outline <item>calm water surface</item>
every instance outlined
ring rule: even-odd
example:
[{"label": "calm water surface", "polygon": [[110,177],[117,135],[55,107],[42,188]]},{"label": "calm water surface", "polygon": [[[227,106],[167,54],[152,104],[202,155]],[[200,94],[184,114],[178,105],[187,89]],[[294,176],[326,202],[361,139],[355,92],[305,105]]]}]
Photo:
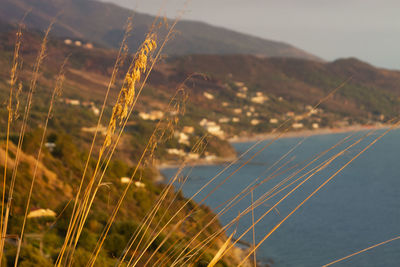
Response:
[{"label": "calm water surface", "polygon": [[[354,161],[316,194],[286,221],[257,250],[257,259],[264,260],[272,259],[276,266],[320,266],[341,257],[396,236],[400,235],[400,131],[396,130],[389,133]],[[308,137],[282,139],[268,145],[268,140],[260,144],[236,164],[231,167],[194,198],[199,202],[212,190],[239,167],[256,152],[267,145],[265,149],[248,164],[231,177],[206,199],[205,203],[217,212],[221,210],[220,204],[235,196],[252,183],[259,185],[254,191],[254,199],[258,199],[286,177],[293,176],[293,180],[298,178],[346,147],[365,134],[365,132],[355,135],[307,167],[304,167],[320,153],[347,137],[350,133]],[[256,242],[260,241],[265,235],[315,189],[379,135],[382,131],[370,136],[349,150],[313,177],[280,204],[256,226]],[[400,266],[400,239],[337,264],[332,266]],[[227,165],[201,166],[185,169],[185,173],[190,175],[182,190],[185,196],[190,197]],[[220,217],[221,224],[226,225],[240,212],[251,204],[250,195],[246,195],[240,202]],[[299,183],[295,183],[254,210],[256,220]],[[237,229],[236,238],[251,225],[251,215],[242,218],[229,232]],[[234,145],[240,155],[255,143],[239,143]],[[176,169],[163,169],[163,174],[167,177],[171,177],[176,173]],[[252,243],[251,230],[243,239]]]}]

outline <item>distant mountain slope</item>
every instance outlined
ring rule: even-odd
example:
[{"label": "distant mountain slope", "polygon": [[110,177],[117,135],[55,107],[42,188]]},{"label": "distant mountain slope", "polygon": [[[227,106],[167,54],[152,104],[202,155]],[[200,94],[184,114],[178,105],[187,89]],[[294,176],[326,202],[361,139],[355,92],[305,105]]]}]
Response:
[{"label": "distant mountain slope", "polygon": [[226,82],[233,81],[243,81],[250,90],[261,91],[270,95],[280,96],[292,103],[315,104],[331,91],[346,81],[345,85],[337,92],[333,98],[322,105],[328,111],[346,116],[370,118],[384,114],[386,118],[396,116],[400,99],[400,72],[377,68],[354,58],[341,59],[326,63],[299,59],[271,58],[261,59],[253,56],[239,55],[192,55],[171,59],[167,62],[183,77],[189,73],[198,72],[207,73],[214,79]]},{"label": "distant mountain slope", "polygon": [[[53,31],[57,36],[77,38],[92,41],[107,47],[118,47],[123,33],[123,27],[127,18],[134,12],[134,28],[130,42],[132,50],[137,48],[155,17],[124,9],[116,5],[88,0],[0,0],[0,17],[4,22],[15,23],[19,21],[27,10],[32,9],[25,21],[28,27],[44,30],[52,18],[58,15],[58,21]],[[288,44],[262,39],[222,28],[212,26],[205,23],[190,21],[180,21],[176,28],[178,33],[165,49],[165,53],[178,55],[191,54],[252,54],[262,56],[291,57],[318,60],[318,58]]]},{"label": "distant mountain slope", "polygon": [[[291,117],[301,122],[309,130],[315,122],[321,127],[340,127],[344,125],[381,123],[398,116],[400,109],[400,72],[377,68],[353,58],[343,59],[325,63],[293,58],[264,58],[248,55],[188,55],[168,58],[158,63],[152,72],[146,88],[138,104],[138,111],[163,110],[178,86],[193,73],[203,73],[208,77],[194,76],[187,83],[186,89],[190,96],[186,109],[185,124],[201,129],[199,122],[206,118],[211,121],[220,122],[223,130],[231,136],[257,132],[270,132],[277,124],[270,121],[284,121]],[[52,38],[48,48],[41,84],[50,84],[65,56],[71,55],[64,92],[65,97],[77,98],[83,101],[94,101],[101,104],[117,51],[101,48],[88,49],[64,44],[62,39]],[[0,90],[0,99],[7,97],[7,81],[9,77],[9,63],[13,49],[15,32],[0,33]],[[26,74],[20,77],[30,77],[29,70],[35,59],[37,51],[40,47],[40,34],[25,31],[22,49]],[[322,103],[318,114],[306,117],[302,115],[345,81],[345,85],[336,92],[333,97]],[[128,66],[126,64],[120,72],[119,81],[123,78]],[[111,98],[116,97],[117,91],[112,89]]]}]

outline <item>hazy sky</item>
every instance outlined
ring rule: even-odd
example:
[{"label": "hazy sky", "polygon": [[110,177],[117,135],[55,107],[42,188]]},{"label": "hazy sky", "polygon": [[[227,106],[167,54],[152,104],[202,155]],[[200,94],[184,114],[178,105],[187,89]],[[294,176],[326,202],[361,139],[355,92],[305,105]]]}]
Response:
[{"label": "hazy sky", "polygon": [[[330,61],[342,57],[356,57],[378,66],[389,68],[400,69],[400,0],[192,0],[188,4],[184,18],[203,21],[215,25],[273,40],[284,41]],[[184,5],[185,0],[102,0],[111,2],[127,7],[134,8],[138,11],[151,14],[155,14],[163,7],[162,13],[173,18]]]}]

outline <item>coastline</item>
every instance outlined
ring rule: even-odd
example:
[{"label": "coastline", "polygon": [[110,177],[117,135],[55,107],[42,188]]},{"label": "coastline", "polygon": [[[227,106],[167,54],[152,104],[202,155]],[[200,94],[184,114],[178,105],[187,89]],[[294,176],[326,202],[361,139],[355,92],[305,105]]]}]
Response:
[{"label": "coastline", "polygon": [[[324,128],[313,130],[308,130],[290,131],[282,134],[278,139],[288,138],[292,138],[305,137],[319,135],[325,135],[342,133],[351,132],[358,132],[370,130],[375,130],[386,129],[392,126],[388,124],[380,124],[378,125],[355,125],[346,127],[334,128]],[[228,139],[230,143],[257,142],[256,141],[272,139],[277,137],[280,133],[279,131],[274,133],[264,133],[246,136],[242,136]]]},{"label": "coastline", "polygon": [[[291,138],[296,138],[313,136],[320,135],[325,135],[342,133],[351,132],[358,132],[371,130],[375,130],[386,129],[392,126],[388,124],[379,124],[377,125],[355,125],[346,127],[334,128],[323,128],[315,130],[310,130],[290,131],[283,134],[278,139]],[[232,144],[237,143],[253,142],[267,140],[276,138],[281,132],[269,133],[264,133],[238,137],[227,139],[228,142]],[[212,160],[201,159],[188,161],[185,165],[190,167],[197,166],[208,166],[213,165],[228,164],[237,159],[236,155],[235,157],[220,158],[216,158]],[[170,161],[160,162],[155,165],[156,169],[160,172],[161,169],[178,168],[182,165],[182,161]]]},{"label": "coastline", "polygon": [[[278,139],[289,138],[295,138],[312,136],[345,133],[387,129],[393,125],[385,124],[380,124],[378,125],[355,125],[347,127],[335,128],[323,128],[315,130],[290,131],[283,134]],[[216,158],[212,160],[201,159],[189,161],[185,163],[185,167],[218,165],[223,164],[228,164],[239,158],[236,155],[235,157],[223,158]],[[265,133],[228,139],[229,143],[234,144],[234,143],[253,142],[272,139],[277,137],[280,133],[279,131],[274,133]],[[162,174],[162,169],[178,168],[182,166],[182,161],[167,161],[157,163],[155,166],[158,172],[158,177],[157,182],[162,183],[166,183],[169,179]],[[252,245],[243,241],[235,245],[234,249],[234,254],[239,258],[243,257],[251,246]],[[257,260],[257,265],[262,262]],[[261,263],[266,264],[269,262],[267,261]],[[395,129],[399,129],[400,127],[396,127]]]},{"label": "coastline", "polygon": [[[310,136],[325,135],[343,133],[355,133],[360,132],[360,135],[367,131],[372,130],[385,130],[390,128],[394,125],[370,125],[366,126],[346,127],[341,128],[331,129],[322,129],[318,131],[308,131],[290,132],[281,138],[294,138],[302,136]],[[278,260],[284,259],[284,256],[278,254],[274,254],[270,255],[263,251],[259,255],[271,257]],[[246,251],[246,243],[244,247],[239,244],[237,247],[240,256],[240,251]],[[276,135],[267,134],[262,136],[263,138],[274,137],[279,133],[274,134]],[[357,176],[353,185],[359,185],[358,177]],[[392,129],[397,130],[396,137],[399,132],[398,127]],[[374,177],[377,173],[372,173],[370,177]],[[349,199],[352,199],[352,195],[348,194],[350,195]],[[355,175],[350,174],[350,177]],[[282,244],[285,244],[285,239]],[[376,166],[369,166],[374,168]],[[395,158],[394,156],[390,158]],[[378,178],[380,174],[378,173]],[[345,178],[341,180],[346,180]],[[365,171],[368,173],[368,170]],[[383,161],[384,163],[384,158]],[[330,198],[333,199],[335,198]],[[365,202],[360,202],[363,203]]]},{"label": "coastline", "polygon": [[[220,158],[216,158],[212,160],[201,159],[189,161],[185,164],[185,167],[189,166],[208,166],[213,165],[224,164],[229,163],[237,159],[236,155],[235,157]],[[175,161],[167,161],[165,162],[157,163],[156,167],[159,171],[160,169],[179,168],[183,163],[184,162]]]}]

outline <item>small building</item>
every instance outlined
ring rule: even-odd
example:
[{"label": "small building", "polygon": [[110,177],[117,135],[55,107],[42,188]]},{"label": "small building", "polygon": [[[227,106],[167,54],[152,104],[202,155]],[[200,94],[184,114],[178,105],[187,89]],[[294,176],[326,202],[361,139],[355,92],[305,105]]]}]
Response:
[{"label": "small building", "polygon": [[71,39],[65,39],[64,42],[64,44],[68,45],[72,45],[72,43],[73,43]]},{"label": "small building", "polygon": [[218,125],[215,125],[211,126],[207,126],[206,129],[208,132],[218,137],[223,138],[225,137],[225,135],[224,131],[222,131],[221,127]]},{"label": "small building", "polygon": [[306,105],[305,108],[307,112],[308,110],[308,114],[306,115],[310,116],[313,115],[318,114],[319,110],[316,108],[314,108],[310,105]]},{"label": "small building", "polygon": [[189,160],[198,160],[200,157],[200,155],[196,153],[191,152],[190,154],[189,152],[187,156]]},{"label": "small building", "polygon": [[168,154],[173,155],[182,156],[182,157],[186,155],[186,153],[181,149],[172,148],[168,148],[167,151]]},{"label": "small building", "polygon": [[199,123],[200,126],[204,127],[210,122],[205,118],[203,118]]},{"label": "small building", "polygon": [[234,109],[233,108],[233,112],[236,114],[241,114],[242,113],[242,109],[238,108]]},{"label": "small building", "polygon": [[126,184],[130,183],[131,179],[128,177],[121,177],[120,180],[121,184]]},{"label": "small building", "polygon": [[48,151],[53,152],[56,147],[56,144],[52,142],[47,142],[46,141],[45,146],[48,150]]},{"label": "small building", "polygon": [[93,49],[94,47],[92,43],[86,43],[84,46],[84,48],[89,49]]},{"label": "small building", "polygon": [[30,211],[27,217],[28,218],[33,218],[50,217],[56,217],[57,214],[53,211],[49,209],[38,209]]},{"label": "small building", "polygon": [[195,130],[195,128],[191,126],[184,126],[182,131],[187,134],[193,134]]},{"label": "small building", "polygon": [[247,93],[248,89],[246,86],[243,86],[239,88],[240,91],[245,93],[246,91]]},{"label": "small building", "polygon": [[278,119],[276,118],[272,118],[268,121],[272,124],[277,124],[278,123]]},{"label": "small building", "polygon": [[[129,184],[131,182],[131,178],[129,177],[121,177],[120,180],[121,184]],[[132,183],[136,186],[134,187],[141,188],[145,188],[145,184],[139,181],[135,181]]]},{"label": "small building", "polygon": [[232,122],[236,123],[240,121],[240,119],[236,117],[234,117],[233,119],[232,117]]},{"label": "small building", "polygon": [[80,104],[85,107],[90,107],[94,105],[94,102],[90,101],[84,101]]},{"label": "small building", "polygon": [[205,160],[208,161],[213,161],[217,159],[216,155],[207,155],[206,157],[205,155]]},{"label": "small building", "polygon": [[209,121],[205,118],[203,118],[200,122],[199,124],[210,133],[218,137],[223,138],[225,137],[225,133],[222,131],[221,127],[214,122],[213,121]]},{"label": "small building", "polygon": [[[81,131],[89,133],[95,133],[97,128],[96,126],[92,127],[83,127],[82,126]],[[106,135],[107,133],[107,127],[100,125],[98,129],[98,132],[102,134],[102,135]]]},{"label": "small building", "polygon": [[291,117],[295,116],[295,113],[290,111],[291,112],[287,112],[286,115],[286,116]]},{"label": "small building", "polygon": [[79,106],[80,104],[80,100],[76,99],[72,99],[66,98],[65,101],[66,104],[74,106]]},{"label": "small building", "polygon": [[299,121],[304,119],[304,116],[302,115],[296,115],[294,118],[295,121]]},{"label": "small building", "polygon": [[312,126],[313,129],[319,129],[319,124],[317,123],[313,123]]},{"label": "small building", "polygon": [[144,120],[149,120],[153,121],[162,119],[164,115],[165,114],[161,111],[154,110],[149,113],[144,112],[140,112],[138,116]]},{"label": "small building", "polygon": [[139,181],[135,181],[134,184],[136,188],[145,188],[145,184]]},{"label": "small building", "polygon": [[238,92],[237,94],[236,92],[236,96],[239,98],[243,98],[244,99],[248,96],[244,93]]},{"label": "small building", "polygon": [[225,107],[229,106],[229,103],[227,102],[222,102],[222,106]]},{"label": "small building", "polygon": [[211,94],[207,92],[205,92],[203,93],[204,97],[205,97],[210,100],[213,100],[214,99],[214,95]]},{"label": "small building", "polygon": [[293,129],[300,129],[304,127],[303,123],[293,123],[292,126]]},{"label": "small building", "polygon": [[96,107],[94,106],[95,105],[91,106],[91,109],[94,115],[99,116],[100,112],[100,110]]},{"label": "small building", "polygon": [[186,134],[182,132],[176,132],[175,134],[178,140],[178,143],[186,145],[189,145],[190,144],[189,140],[189,136]]},{"label": "small building", "polygon": [[217,121],[220,123],[227,123],[231,120],[229,118],[225,117],[221,118]]},{"label": "small building", "polygon": [[255,126],[261,123],[261,121],[257,119],[253,119],[250,121],[251,125]]},{"label": "small building", "polygon": [[251,98],[251,100],[253,103],[260,104],[265,104],[263,103],[267,101],[270,99],[266,96],[264,96],[262,92],[257,92],[256,96]]},{"label": "small building", "polygon": [[75,46],[79,46],[78,47],[82,46],[82,42],[78,40],[74,42]]}]

